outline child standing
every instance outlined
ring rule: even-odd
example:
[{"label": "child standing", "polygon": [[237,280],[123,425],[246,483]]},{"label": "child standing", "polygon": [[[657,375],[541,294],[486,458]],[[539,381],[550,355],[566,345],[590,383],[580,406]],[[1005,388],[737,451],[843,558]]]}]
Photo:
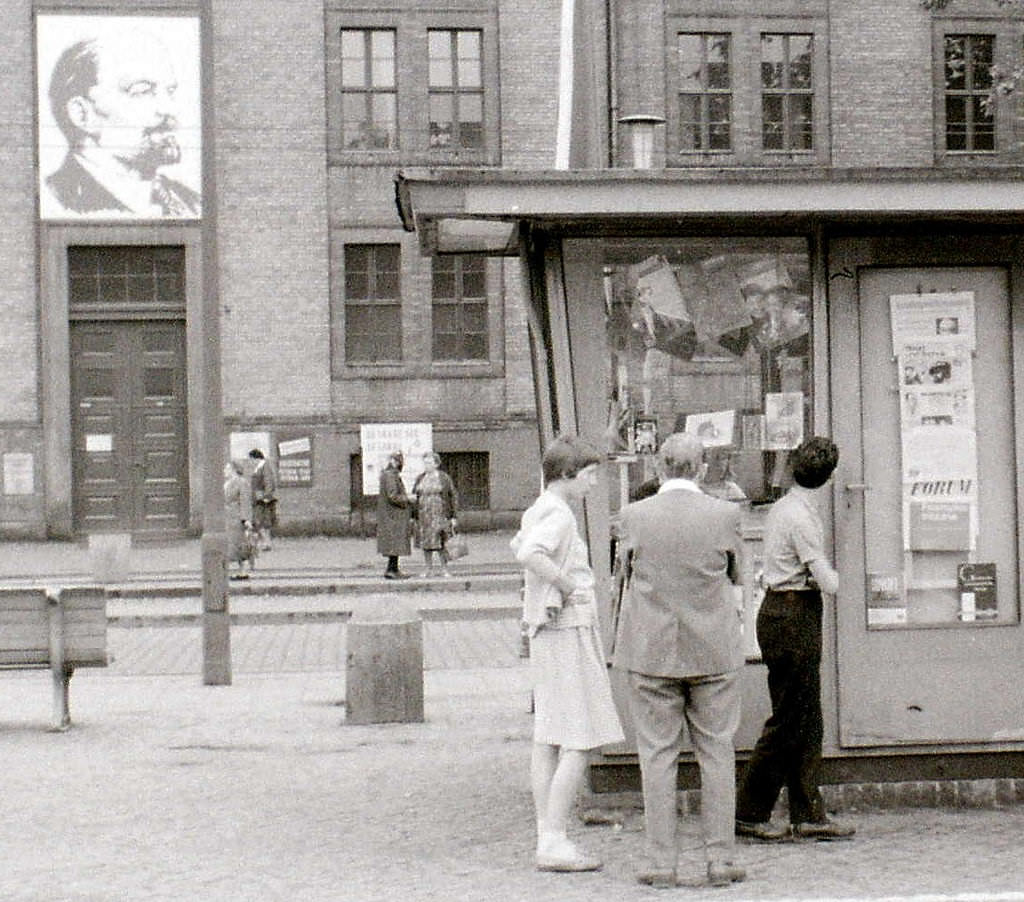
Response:
[{"label": "child standing", "polygon": [[602,456],[593,448],[575,437],[559,436],[544,451],[542,462],[545,490],[524,514],[520,530],[511,542],[516,558],[525,568],[524,618],[530,638],[530,657],[534,699],[534,739],[531,764],[531,780],[536,812],[538,836],[536,862],[538,870],[568,872],[598,870],[602,862],[580,851],[567,836],[567,822],[585,775],[589,750],[624,740],[613,699],[598,628],[593,572],[569,502],[580,500],[594,487]]}]

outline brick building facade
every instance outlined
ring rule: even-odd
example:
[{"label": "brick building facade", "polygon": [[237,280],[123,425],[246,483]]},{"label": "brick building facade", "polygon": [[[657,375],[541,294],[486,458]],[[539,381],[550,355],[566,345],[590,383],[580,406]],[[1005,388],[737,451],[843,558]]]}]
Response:
[{"label": "brick building facade", "polygon": [[[400,167],[484,167],[513,171],[551,168],[556,140],[561,3],[556,0],[466,0],[458,4],[417,0],[213,0],[216,165],[224,432],[260,435],[274,454],[282,441],[309,439],[311,476],[281,490],[282,529],[356,530],[368,526],[359,465],[359,426],[367,422],[426,422],[478,525],[512,522],[536,490],[538,440],[522,276],[516,258],[430,260],[396,215],[393,179]],[[199,214],[83,214],[47,209],[47,70],[65,34],[86,33],[90,21],[135,16],[160,23],[198,19],[199,0],[7,0],[8,39],[0,56],[0,136],[5,152],[0,217],[3,329],[0,340],[1,535],[68,536],[102,528],[171,534],[200,528],[201,242]],[[590,128],[606,138],[594,151],[597,167],[629,164],[628,136],[615,122],[638,111],[665,116],[657,151],[666,166],[709,170],[818,167],[825,171],[904,167],[935,171],[1016,164],[1021,160],[1014,101],[987,118],[978,103],[985,86],[949,84],[949,48],[968,35],[977,58],[1008,68],[1017,63],[1023,25],[1016,9],[985,0],[958,0],[934,12],[917,1],[580,0],[576,25],[590,56]],[[776,86],[781,119],[765,117],[764,36],[775,52],[808,51],[793,70],[803,82]],[[694,47],[727,36],[729,81],[703,90],[685,65]],[[153,304],[130,295],[138,269],[152,274]],[[727,125],[704,110],[728,97]],[[178,68],[197,73],[198,59],[177,58]],[[161,272],[178,288],[161,296]],[[118,279],[102,281],[114,260]]]}]

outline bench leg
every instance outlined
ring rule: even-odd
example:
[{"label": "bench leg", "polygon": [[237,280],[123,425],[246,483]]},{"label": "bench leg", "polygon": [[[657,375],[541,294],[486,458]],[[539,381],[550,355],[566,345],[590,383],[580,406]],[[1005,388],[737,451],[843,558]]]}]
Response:
[{"label": "bench leg", "polygon": [[69,684],[74,669],[70,664],[59,669],[55,667],[51,668],[53,683],[53,730],[62,732],[67,730],[71,724],[69,705]]},{"label": "bench leg", "polygon": [[58,731],[65,731],[70,727],[69,698],[69,683],[74,668],[65,662],[63,607],[59,592],[48,592],[50,664],[53,683],[53,730]]}]

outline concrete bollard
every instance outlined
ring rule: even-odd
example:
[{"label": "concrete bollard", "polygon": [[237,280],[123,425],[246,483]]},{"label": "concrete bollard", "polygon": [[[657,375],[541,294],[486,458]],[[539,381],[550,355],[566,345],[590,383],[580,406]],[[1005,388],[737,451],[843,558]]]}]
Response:
[{"label": "concrete bollard", "polygon": [[98,533],[88,535],[88,548],[91,571],[95,580],[103,585],[125,581],[129,573],[130,565],[131,534],[121,533]]},{"label": "concrete bollard", "polygon": [[417,608],[395,595],[377,595],[361,599],[355,607],[346,629],[346,722],[356,724],[389,723],[397,722],[416,723],[424,721],[423,658],[423,631],[422,620]]}]

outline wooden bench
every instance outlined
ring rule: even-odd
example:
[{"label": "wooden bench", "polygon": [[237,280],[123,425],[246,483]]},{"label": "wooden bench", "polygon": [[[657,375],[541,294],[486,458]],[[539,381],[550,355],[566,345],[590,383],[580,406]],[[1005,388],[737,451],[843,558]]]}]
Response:
[{"label": "wooden bench", "polygon": [[53,728],[64,731],[70,726],[69,683],[75,668],[81,666],[107,666],[107,645],[106,591],[98,586],[59,589],[43,588],[0,588],[0,669],[50,668],[53,680]]}]

